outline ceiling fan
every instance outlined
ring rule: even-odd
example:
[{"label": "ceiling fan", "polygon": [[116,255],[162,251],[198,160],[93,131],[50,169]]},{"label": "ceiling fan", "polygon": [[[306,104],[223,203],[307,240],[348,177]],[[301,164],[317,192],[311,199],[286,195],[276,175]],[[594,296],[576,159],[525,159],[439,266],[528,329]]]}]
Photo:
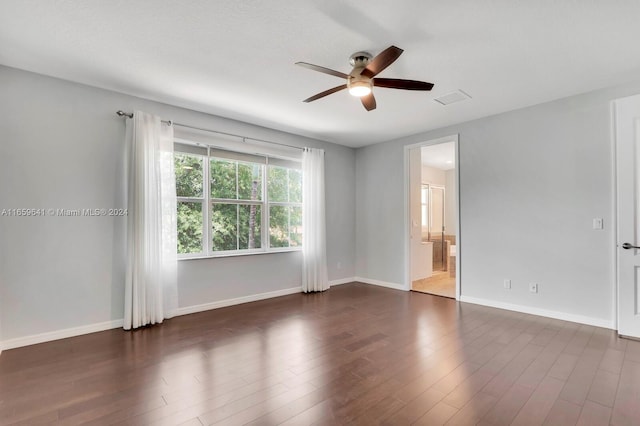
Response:
[{"label": "ceiling fan", "polygon": [[348,88],[350,94],[360,98],[363,105],[368,112],[376,108],[376,101],[372,91],[373,86],[407,90],[428,91],[435,86],[431,83],[413,80],[382,78],[376,78],[378,74],[398,59],[404,50],[395,46],[391,46],[374,57],[369,52],[357,52],[350,56],[350,63],[354,69],[348,74],[305,62],[296,62],[296,65],[327,74],[346,79],[346,83],[327,90],[306,99],[302,102],[308,103]]}]

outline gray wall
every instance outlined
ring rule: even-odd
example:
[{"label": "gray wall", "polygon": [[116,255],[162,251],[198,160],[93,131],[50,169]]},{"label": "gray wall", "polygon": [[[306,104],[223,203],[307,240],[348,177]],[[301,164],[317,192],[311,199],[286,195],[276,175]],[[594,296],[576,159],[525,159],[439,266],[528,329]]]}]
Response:
[{"label": "gray wall", "polygon": [[[328,263],[330,280],[353,277],[355,273],[355,151],[350,148],[280,132],[129,96],[0,66],[0,86],[3,92],[0,107],[0,208],[106,208],[123,206],[123,158],[124,120],[115,115],[115,111],[140,109],[176,121],[206,128],[295,145],[323,148],[326,152],[326,184]],[[92,217],[0,217],[0,337],[5,340],[121,319],[123,314],[124,239],[124,218]],[[297,252],[197,260],[187,260],[179,262],[179,302],[181,308],[296,287],[301,284],[301,255]]]},{"label": "gray wall", "polygon": [[[398,284],[404,283],[404,146],[456,133],[460,134],[462,294],[467,297],[612,321],[614,304],[613,153],[610,135],[610,100],[640,92],[640,83],[602,90],[355,150],[116,93],[0,66],[0,86],[3,90],[0,106],[0,208],[86,208],[123,206],[123,147],[124,123],[113,111],[140,109],[180,122],[252,137],[326,149],[328,250],[330,280],[358,277]],[[122,319],[124,256],[123,218],[0,217],[0,341]],[[181,308],[291,288],[300,285],[300,253],[281,253],[179,262]],[[591,230],[591,219],[604,217],[605,230]],[[540,284],[540,294],[530,294],[526,289],[532,280]],[[513,290],[507,291],[501,287],[504,278],[512,279]]]},{"label": "gray wall", "polygon": [[[460,137],[461,275],[463,297],[562,313],[591,319],[598,323],[614,324],[615,257],[614,239],[613,146],[610,134],[610,100],[640,92],[640,84],[630,84],[623,87],[611,88],[535,106],[359,149],[356,156],[357,217],[356,276],[404,285],[405,276],[404,249],[403,152],[404,146],[454,134]],[[592,218],[604,218],[605,230],[592,230]],[[540,290],[538,294],[528,293],[529,282],[538,282]],[[512,279],[512,290],[503,290],[503,279]]]},{"label": "gray wall", "polygon": [[383,143],[357,149],[356,161],[356,277],[399,285],[403,283],[405,263],[404,254],[404,216],[405,212],[404,199],[404,157],[402,145],[394,143]]}]

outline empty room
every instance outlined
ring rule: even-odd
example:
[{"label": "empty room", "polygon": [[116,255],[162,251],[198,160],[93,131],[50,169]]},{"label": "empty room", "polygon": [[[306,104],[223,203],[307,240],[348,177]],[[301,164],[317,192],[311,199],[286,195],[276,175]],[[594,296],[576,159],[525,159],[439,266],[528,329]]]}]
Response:
[{"label": "empty room", "polygon": [[0,425],[442,425],[640,425],[640,155],[640,2],[635,1],[321,1],[159,1],[2,0],[0,20]]}]

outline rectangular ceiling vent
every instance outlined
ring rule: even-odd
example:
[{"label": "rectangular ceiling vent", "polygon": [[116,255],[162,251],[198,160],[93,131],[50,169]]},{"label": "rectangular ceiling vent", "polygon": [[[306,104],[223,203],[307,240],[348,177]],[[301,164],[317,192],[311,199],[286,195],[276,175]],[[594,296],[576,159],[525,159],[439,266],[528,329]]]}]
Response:
[{"label": "rectangular ceiling vent", "polygon": [[471,98],[469,95],[461,90],[458,90],[433,99],[437,102],[443,105],[449,105],[453,103],[463,101]]}]

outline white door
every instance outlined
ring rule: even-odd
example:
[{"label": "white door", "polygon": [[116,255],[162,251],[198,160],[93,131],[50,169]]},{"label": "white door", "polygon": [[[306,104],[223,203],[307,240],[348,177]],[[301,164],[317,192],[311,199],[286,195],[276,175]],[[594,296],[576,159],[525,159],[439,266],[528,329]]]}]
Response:
[{"label": "white door", "polygon": [[640,338],[640,248],[640,181],[640,95],[619,99],[614,102],[615,122],[617,186],[617,218],[618,222],[617,237],[618,262],[617,266],[618,286],[617,296],[618,326],[618,334],[625,336]]}]

